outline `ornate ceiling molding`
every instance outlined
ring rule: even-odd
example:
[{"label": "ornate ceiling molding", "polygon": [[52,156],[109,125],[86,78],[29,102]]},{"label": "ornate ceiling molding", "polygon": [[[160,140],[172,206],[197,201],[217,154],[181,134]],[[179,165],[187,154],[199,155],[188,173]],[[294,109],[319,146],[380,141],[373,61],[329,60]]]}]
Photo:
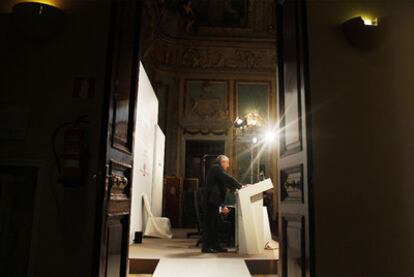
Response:
[{"label": "ornate ceiling molding", "polygon": [[[144,63],[153,65],[157,69],[168,71],[212,72],[245,73],[253,72],[258,73],[270,73],[276,71],[276,37],[273,26],[269,25],[274,19],[274,0],[249,0],[248,25],[244,28],[232,28],[202,27],[204,34],[188,34],[184,32],[176,32],[179,20],[176,13],[157,4],[164,1],[157,1],[145,0],[144,16],[148,19],[144,21],[143,32],[142,55]],[[166,26],[171,28],[170,31],[166,30]],[[268,35],[263,36],[264,32]]]},{"label": "ornate ceiling molding", "polygon": [[267,72],[276,70],[276,49],[271,48],[248,47],[204,46],[203,45],[186,47],[185,45],[179,45],[167,44],[159,40],[149,52],[147,52],[148,56],[159,68],[176,70],[179,69],[190,69],[200,71],[216,70],[225,71],[248,71]]}]

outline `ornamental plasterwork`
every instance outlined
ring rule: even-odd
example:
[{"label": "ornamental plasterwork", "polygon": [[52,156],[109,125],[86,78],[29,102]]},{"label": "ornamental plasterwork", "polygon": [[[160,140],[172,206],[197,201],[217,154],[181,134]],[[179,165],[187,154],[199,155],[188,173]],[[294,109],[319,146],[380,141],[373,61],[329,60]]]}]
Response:
[{"label": "ornamental plasterwork", "polygon": [[211,47],[201,46],[189,47],[173,45],[167,45],[163,43],[158,43],[148,54],[158,67],[168,69],[192,69],[205,71],[206,70],[219,70],[232,71],[236,70],[257,71],[274,71],[276,67],[276,49],[253,48],[217,47]]}]

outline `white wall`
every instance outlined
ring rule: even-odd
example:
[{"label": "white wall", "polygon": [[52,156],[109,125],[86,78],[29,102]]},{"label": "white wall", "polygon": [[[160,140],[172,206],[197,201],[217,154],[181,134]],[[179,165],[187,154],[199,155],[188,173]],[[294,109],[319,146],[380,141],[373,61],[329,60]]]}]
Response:
[{"label": "white wall", "polygon": [[151,202],[153,172],[154,138],[158,117],[158,101],[144,68],[142,64],[140,64],[138,95],[134,145],[134,163],[133,178],[131,212],[130,239],[131,244],[134,237],[134,233],[138,231],[143,231],[142,204],[141,194],[146,192]]}]

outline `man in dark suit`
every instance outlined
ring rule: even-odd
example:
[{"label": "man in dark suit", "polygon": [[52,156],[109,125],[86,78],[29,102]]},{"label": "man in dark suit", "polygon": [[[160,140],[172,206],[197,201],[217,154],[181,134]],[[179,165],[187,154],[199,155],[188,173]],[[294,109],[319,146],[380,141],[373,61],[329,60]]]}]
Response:
[{"label": "man in dark suit", "polygon": [[240,189],[242,186],[237,180],[225,172],[229,167],[229,158],[224,155],[219,155],[216,160],[216,163],[210,168],[206,177],[205,191],[203,199],[204,218],[203,239],[203,245],[202,252],[205,253],[227,252],[227,249],[222,248],[218,243],[217,230],[217,223],[220,218],[220,213],[226,215],[231,211],[227,207],[223,205],[226,193],[226,189]]}]

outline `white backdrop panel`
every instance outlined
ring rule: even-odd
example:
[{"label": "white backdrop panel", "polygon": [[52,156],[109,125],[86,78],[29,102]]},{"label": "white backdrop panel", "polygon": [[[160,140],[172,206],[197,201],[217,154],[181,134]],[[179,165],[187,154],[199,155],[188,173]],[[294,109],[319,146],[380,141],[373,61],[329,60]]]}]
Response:
[{"label": "white backdrop panel", "polygon": [[165,143],[165,135],[157,124],[155,127],[155,134],[153,171],[152,195],[151,208],[154,216],[161,217],[162,215],[163,185],[164,165]]},{"label": "white backdrop panel", "polygon": [[131,209],[130,242],[134,239],[134,233],[138,231],[143,231],[143,222],[142,213],[143,209],[141,194],[146,193],[151,201],[153,175],[154,136],[158,118],[158,102],[157,98],[142,64],[140,63],[138,95],[134,144],[134,160],[133,179]]}]

